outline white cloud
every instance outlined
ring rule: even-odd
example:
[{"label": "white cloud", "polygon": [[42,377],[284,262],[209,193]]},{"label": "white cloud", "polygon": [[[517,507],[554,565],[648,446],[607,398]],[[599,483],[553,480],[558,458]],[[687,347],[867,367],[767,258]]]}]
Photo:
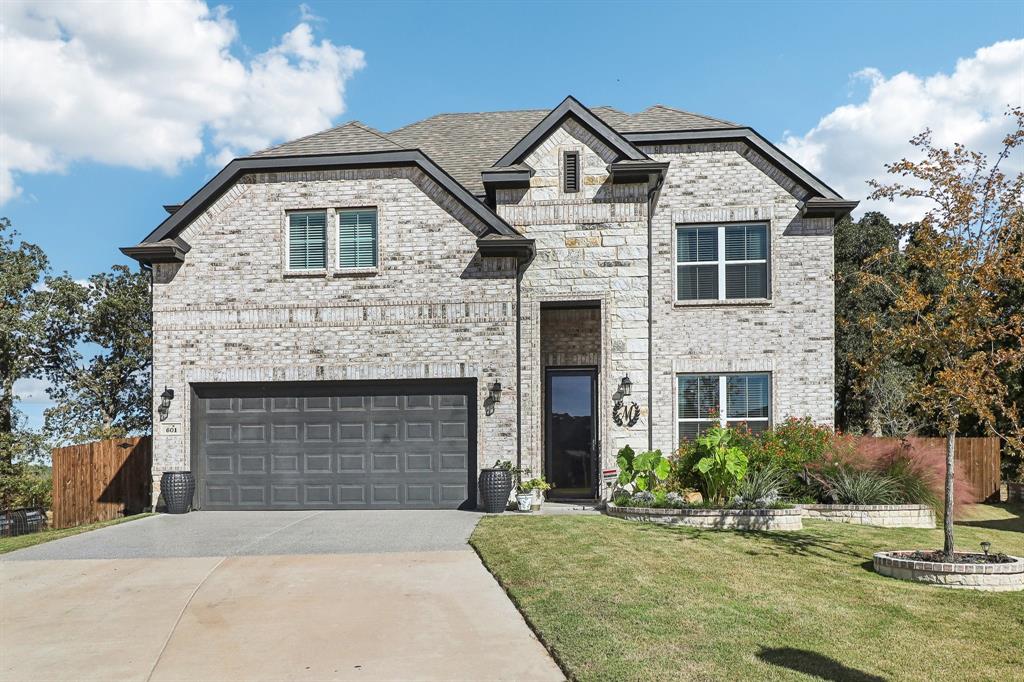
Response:
[{"label": "white cloud", "polygon": [[0,25],[0,109],[3,128],[0,137],[0,203],[19,194],[18,174],[64,171],[71,162],[82,160],[171,172],[201,155],[214,162],[331,126],[332,119],[345,112],[345,84],[365,63],[362,51],[317,38],[311,25],[318,20],[304,10],[301,21],[268,50],[242,61],[229,52],[239,39],[237,27],[224,7],[209,8],[202,0],[179,0],[174,2],[44,3],[5,0]]},{"label": "white cloud", "polygon": [[23,378],[16,381],[14,385],[14,393],[18,396],[20,403],[33,404],[41,404],[48,405],[52,403],[46,391],[49,386],[49,382],[43,379],[31,378]]},{"label": "white cloud", "polygon": [[[1009,131],[1010,121],[1004,114],[1010,105],[1019,106],[1024,102],[1024,43],[1023,39],[999,42],[980,49],[973,56],[959,60],[952,74],[940,73],[925,77],[902,71],[888,78],[876,68],[865,68],[852,77],[866,82],[871,87],[864,101],[836,108],[804,135],[787,135],[780,147],[846,197],[863,200],[869,192],[865,180],[885,178],[884,163],[915,157],[908,140],[926,128],[932,129],[934,142],[944,147],[958,141],[972,148],[993,155],[999,151],[1001,138]],[[863,201],[858,211],[881,210],[894,219],[904,221],[920,218],[925,208],[924,204],[873,202]]]}]

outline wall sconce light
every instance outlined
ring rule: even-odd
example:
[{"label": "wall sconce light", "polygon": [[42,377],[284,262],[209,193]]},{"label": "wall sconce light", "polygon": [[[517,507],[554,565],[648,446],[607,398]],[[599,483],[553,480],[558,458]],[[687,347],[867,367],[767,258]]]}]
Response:
[{"label": "wall sconce light", "polygon": [[496,403],[500,402],[501,393],[502,389],[500,382],[496,381],[490,386],[489,391],[489,397],[492,403]]},{"label": "wall sconce light", "polygon": [[639,419],[640,413],[640,408],[634,401],[627,405],[624,401],[625,398],[631,395],[632,386],[632,382],[626,374],[620,379],[620,384],[616,393],[613,397],[615,400],[612,413],[613,421],[616,425],[631,427],[635,425]]},{"label": "wall sconce light", "polygon": [[631,395],[632,383],[627,374],[621,378],[619,389],[619,392],[622,397],[626,397]]},{"label": "wall sconce light", "polygon": [[169,413],[169,408],[174,396],[174,390],[166,386],[165,387],[164,391],[160,394],[161,402],[158,408],[158,414],[161,421],[166,420]]}]

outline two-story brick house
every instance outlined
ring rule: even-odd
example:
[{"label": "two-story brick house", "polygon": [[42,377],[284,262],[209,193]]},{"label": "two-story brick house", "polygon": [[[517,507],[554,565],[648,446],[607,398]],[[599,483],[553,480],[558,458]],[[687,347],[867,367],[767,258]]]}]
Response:
[{"label": "two-story brick house", "polygon": [[502,458],[544,474],[568,497],[595,498],[602,494],[601,475],[622,445],[669,450],[716,419],[762,429],[790,415],[831,423],[833,416],[833,223],[855,207],[749,128],[659,105],[633,115],[606,107],[591,109],[569,97],[555,109],[439,115],[385,134],[353,122],[233,161],[139,244],[122,250],[153,269],[154,479],[167,469],[192,469],[200,482],[195,503],[202,509],[453,507],[475,504],[477,471]]}]

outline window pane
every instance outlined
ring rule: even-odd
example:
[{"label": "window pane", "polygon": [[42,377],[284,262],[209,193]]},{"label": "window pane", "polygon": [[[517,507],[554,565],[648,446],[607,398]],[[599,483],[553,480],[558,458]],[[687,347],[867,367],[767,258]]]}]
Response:
[{"label": "window pane", "polygon": [[717,421],[708,421],[693,421],[679,422],[679,436],[680,440],[694,440],[702,434],[708,429],[717,424]]},{"label": "window pane", "polygon": [[767,229],[765,225],[759,226],[748,226],[746,229],[746,260],[750,260],[767,259]]},{"label": "window pane", "polygon": [[698,377],[698,418],[708,418],[711,414],[719,412],[719,380],[718,376],[710,375],[703,375]]},{"label": "window pane", "polygon": [[756,264],[726,265],[726,299],[754,298],[767,298],[767,264]]},{"label": "window pane", "polygon": [[746,260],[746,228],[742,226],[726,227],[725,232],[725,256],[726,260]]},{"label": "window pane", "polygon": [[726,390],[727,396],[726,416],[730,419],[737,418],[767,418],[769,414],[769,380],[768,375],[737,375],[728,377]]},{"label": "window pane", "polygon": [[757,435],[766,431],[768,427],[768,420],[754,420],[750,421],[738,420],[727,421],[727,426],[734,427],[745,426],[752,434]]},{"label": "window pane", "polygon": [[354,211],[339,211],[339,267],[344,268],[352,268],[373,267],[377,266],[377,214],[375,209]]},{"label": "window pane", "polygon": [[308,214],[289,214],[289,224],[288,267],[295,270],[310,269],[321,269],[326,267],[326,213],[310,213]]},{"label": "window pane", "polygon": [[748,226],[730,226],[725,229],[725,254],[726,260],[756,260],[767,259],[767,241],[766,226],[760,225],[752,225]]},{"label": "window pane", "polygon": [[697,418],[698,414],[697,407],[697,387],[698,381],[696,376],[678,376],[678,418],[691,419]]},{"label": "window pane", "polygon": [[693,262],[697,260],[697,230],[693,228],[677,228],[677,262]]},{"label": "window pane", "polygon": [[680,265],[677,272],[677,300],[706,300],[718,298],[717,265]]},{"label": "window pane", "polygon": [[718,232],[717,228],[698,228],[698,261],[718,261],[717,241]]}]

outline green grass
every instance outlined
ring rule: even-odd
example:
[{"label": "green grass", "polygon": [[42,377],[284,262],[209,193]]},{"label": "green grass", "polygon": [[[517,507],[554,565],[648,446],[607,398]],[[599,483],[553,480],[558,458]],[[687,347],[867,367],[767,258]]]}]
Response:
[{"label": "green grass", "polygon": [[0,554],[9,552],[58,539],[86,532],[100,528],[115,525],[129,521],[151,516],[151,513],[142,513],[120,518],[76,527],[61,529],[53,529],[12,537],[0,537]]},{"label": "green grass", "polygon": [[[871,571],[871,554],[880,550],[942,547],[941,530],[886,529],[807,520],[801,532],[765,533],[670,528],[597,516],[535,516],[505,515],[483,519],[470,541],[570,677],[581,680],[723,680],[746,679],[795,680],[1001,680],[1018,678],[1024,666],[1024,593],[985,593],[937,588],[883,577]],[[993,550],[1024,556],[1024,507],[979,505],[957,528],[958,548],[976,550],[982,540],[992,541]]]}]

